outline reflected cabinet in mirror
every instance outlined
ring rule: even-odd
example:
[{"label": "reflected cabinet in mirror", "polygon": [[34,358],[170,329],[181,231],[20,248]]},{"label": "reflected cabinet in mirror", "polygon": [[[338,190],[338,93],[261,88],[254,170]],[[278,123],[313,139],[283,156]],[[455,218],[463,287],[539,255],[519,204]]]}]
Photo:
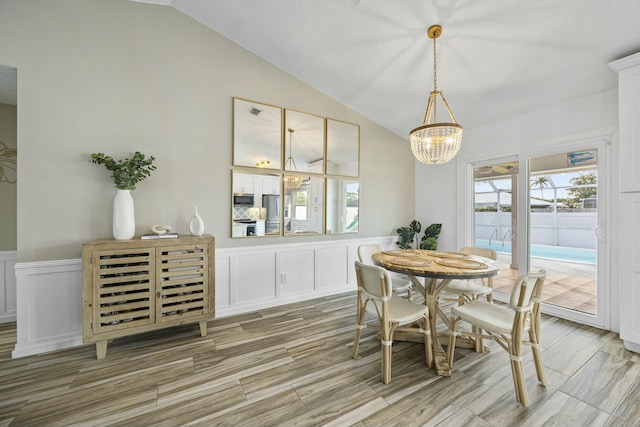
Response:
[{"label": "reflected cabinet in mirror", "polygon": [[265,174],[234,171],[232,177],[232,237],[256,237],[281,235],[281,183],[280,176],[275,174]]},{"label": "reflected cabinet in mirror", "polygon": [[294,171],[318,173],[324,173],[324,118],[309,114],[290,110],[285,110],[285,171]]},{"label": "reflected cabinet in mirror", "polygon": [[354,124],[344,122],[331,119],[327,119],[327,174],[358,177],[359,173],[359,126]]},{"label": "reflected cabinet in mirror", "polygon": [[352,233],[357,233],[359,230],[359,181],[345,179],[327,178],[326,191],[326,234]]},{"label": "reflected cabinet in mirror", "polygon": [[323,230],[324,194],[324,178],[306,175],[301,175],[300,185],[291,189],[286,183],[286,177],[284,188],[284,231],[285,235],[299,235],[322,234]]},{"label": "reflected cabinet in mirror", "polygon": [[282,169],[282,108],[263,104],[234,97],[233,124],[233,165],[238,166],[267,168],[274,169]]}]

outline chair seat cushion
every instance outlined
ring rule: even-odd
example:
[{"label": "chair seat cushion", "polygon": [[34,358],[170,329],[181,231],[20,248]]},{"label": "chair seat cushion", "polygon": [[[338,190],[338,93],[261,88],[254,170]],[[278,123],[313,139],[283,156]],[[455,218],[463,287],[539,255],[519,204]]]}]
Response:
[{"label": "chair seat cushion", "polygon": [[[387,304],[389,317],[389,321],[403,325],[413,322],[423,317],[428,311],[428,307],[422,304],[412,303],[404,298],[393,296],[388,300]],[[374,301],[370,301],[367,305],[366,311],[371,314],[377,317]]]},{"label": "chair seat cushion", "polygon": [[[487,331],[495,333],[501,333],[510,334],[512,330],[515,313],[512,309],[482,301],[472,301],[460,306],[456,306],[452,307],[451,312],[453,316],[459,316],[462,320],[477,326]],[[528,322],[525,323],[524,331],[528,331]]]},{"label": "chair seat cushion", "polygon": [[487,295],[493,293],[493,288],[479,284],[472,280],[452,280],[445,290],[448,292],[460,294],[473,295],[477,296],[482,295]]}]

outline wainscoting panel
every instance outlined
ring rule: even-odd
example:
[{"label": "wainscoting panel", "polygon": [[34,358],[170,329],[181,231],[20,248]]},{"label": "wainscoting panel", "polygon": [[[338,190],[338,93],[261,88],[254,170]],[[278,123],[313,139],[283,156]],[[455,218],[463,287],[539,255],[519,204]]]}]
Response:
[{"label": "wainscoting panel", "polygon": [[314,275],[315,268],[314,251],[311,247],[303,250],[299,249],[293,249],[280,251],[279,256],[279,270],[280,296],[291,296],[304,294],[313,292],[315,280]]},{"label": "wainscoting panel", "polygon": [[17,258],[17,255],[15,251],[4,251],[0,253],[0,323],[12,322],[16,320],[16,287],[15,266]]},{"label": "wainscoting panel", "polygon": [[[356,282],[353,265],[357,255],[357,247],[362,244],[379,243],[386,249],[394,246],[395,236],[378,238],[352,239],[326,242],[290,243],[240,248],[228,248],[216,249],[215,257],[216,303],[216,318],[247,313],[257,310],[355,290]],[[82,344],[82,261],[78,259],[15,264],[17,310],[17,344],[12,354],[13,358],[57,350]]]},{"label": "wainscoting panel", "polygon": [[34,263],[17,263],[15,268],[17,283],[17,342],[11,357],[14,358],[56,350],[82,344],[82,261],[78,260],[49,261]]}]

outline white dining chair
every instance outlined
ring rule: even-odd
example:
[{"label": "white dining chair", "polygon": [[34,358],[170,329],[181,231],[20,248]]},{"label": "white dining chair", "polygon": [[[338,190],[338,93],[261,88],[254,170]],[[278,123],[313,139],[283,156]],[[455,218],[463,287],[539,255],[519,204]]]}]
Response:
[{"label": "white dining chair", "polygon": [[[357,325],[352,353],[353,359],[357,358],[361,333],[363,329],[370,328],[379,331],[379,337],[381,342],[382,362],[381,370],[383,383],[388,384],[391,380],[392,347],[395,333],[399,331],[410,332],[417,332],[423,334],[426,362],[427,366],[431,367],[433,363],[433,352],[430,332],[429,309],[424,305],[411,302],[397,296],[393,296],[390,275],[384,268],[355,261],[355,267],[358,286],[357,299]],[[372,316],[376,319],[372,321],[365,321],[365,314]]]},{"label": "white dining chair", "polygon": [[[486,279],[452,280],[445,290],[448,293],[457,295],[458,304],[461,305],[468,301],[477,300],[479,296],[484,296],[489,302],[493,302],[493,276]],[[483,248],[468,246],[460,248],[459,252],[464,254],[484,257],[495,261],[497,257],[495,250],[488,248]]]},{"label": "white dining chair", "polygon": [[[397,294],[402,294],[406,293],[406,299],[413,302],[413,295],[412,290],[413,286],[411,280],[406,276],[395,273],[390,273],[392,284],[393,292]],[[358,257],[360,262],[369,265],[374,265],[372,258],[373,254],[384,251],[383,250],[382,246],[378,244],[367,244],[358,246]]]},{"label": "white dining chair", "polygon": [[[542,385],[546,384],[540,349],[540,299],[546,274],[543,269],[538,272],[520,275],[513,286],[508,307],[484,301],[476,300],[468,302],[463,305],[452,307],[451,312],[448,357],[449,366],[453,368],[456,337],[460,336],[478,339],[491,339],[497,342],[509,355],[516,397],[516,400],[524,406],[528,406],[528,398],[522,360],[522,344],[531,346],[534,361],[538,380]],[[459,331],[458,324],[461,320],[477,328],[475,332]],[[524,338],[524,333],[528,333],[528,340]]]}]

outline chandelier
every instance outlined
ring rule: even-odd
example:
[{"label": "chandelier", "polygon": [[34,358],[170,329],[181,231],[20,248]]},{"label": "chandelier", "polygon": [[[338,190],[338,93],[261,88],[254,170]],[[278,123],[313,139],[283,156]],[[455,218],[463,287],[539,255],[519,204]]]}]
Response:
[{"label": "chandelier", "polygon": [[[300,187],[302,180],[302,176],[296,173],[290,174],[284,173],[284,182],[285,188],[289,188],[291,189]],[[290,136],[289,141],[289,156],[285,163],[285,171],[290,171],[297,172],[295,162],[292,156],[292,134],[294,133],[294,129],[290,128],[288,130]]]},{"label": "chandelier", "polygon": [[[409,137],[413,155],[420,162],[427,164],[440,164],[448,162],[456,155],[461,145],[463,129],[456,121],[442,92],[437,89],[437,68],[436,39],[442,34],[442,26],[434,25],[427,30],[428,37],[433,39],[434,77],[434,88],[429,97],[423,123],[422,125],[412,130]],[[451,122],[436,123],[436,100],[439,96],[450,117]]]}]

